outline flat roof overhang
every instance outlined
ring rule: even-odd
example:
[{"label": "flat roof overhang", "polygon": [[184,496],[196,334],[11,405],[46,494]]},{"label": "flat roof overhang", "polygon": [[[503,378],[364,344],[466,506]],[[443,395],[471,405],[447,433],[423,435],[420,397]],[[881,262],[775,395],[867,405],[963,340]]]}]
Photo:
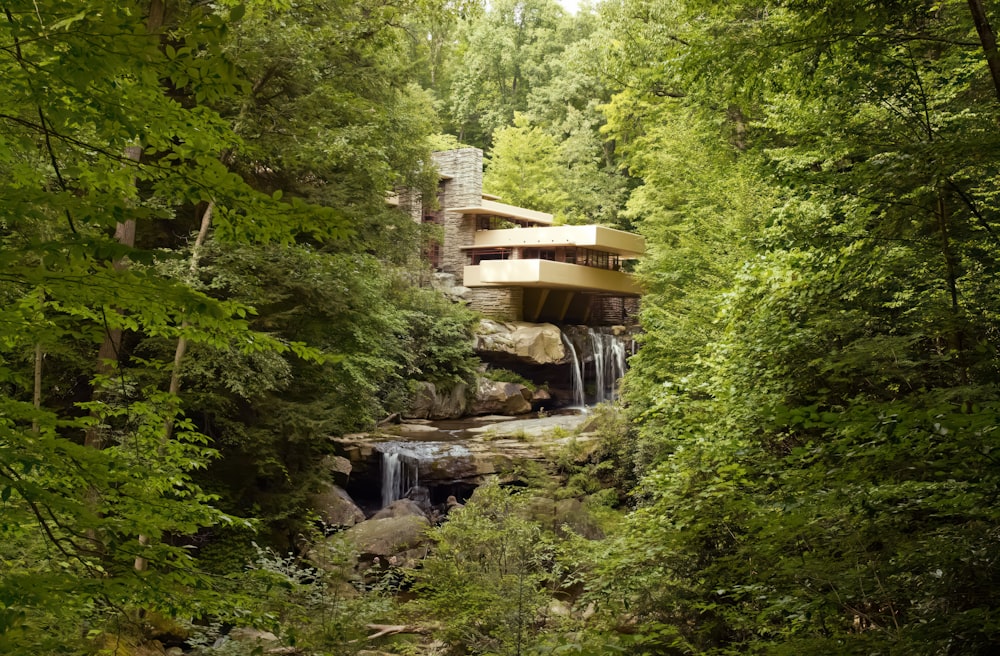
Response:
[{"label": "flat roof overhang", "polygon": [[473,245],[462,247],[463,250],[473,250],[479,248],[554,247],[581,247],[615,254],[625,259],[634,259],[643,255],[645,251],[644,239],[640,236],[632,233],[596,225],[564,226],[491,230],[483,230],[475,233]]},{"label": "flat roof overhang", "polygon": [[446,211],[460,213],[466,215],[481,215],[496,216],[521,220],[544,225],[552,225],[554,215],[498,202],[483,197],[478,206],[452,207],[446,208]]},{"label": "flat roof overhang", "polygon": [[625,296],[640,296],[642,291],[634,277],[624,272],[547,260],[528,259],[524,260],[486,260],[474,265],[464,266],[463,285],[467,287],[492,287],[497,286],[560,289],[582,292],[604,293]]}]

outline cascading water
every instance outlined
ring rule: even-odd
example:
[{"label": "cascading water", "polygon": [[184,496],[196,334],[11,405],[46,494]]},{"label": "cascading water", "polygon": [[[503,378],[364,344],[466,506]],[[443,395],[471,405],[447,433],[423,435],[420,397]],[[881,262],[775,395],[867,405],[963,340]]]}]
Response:
[{"label": "cascading water", "polygon": [[588,334],[590,342],[593,359],[594,370],[595,404],[608,400],[606,393],[607,389],[606,376],[608,367],[605,355],[606,350],[605,348],[606,344],[605,335],[596,331],[592,328],[588,328]]},{"label": "cascading water", "polygon": [[382,457],[381,499],[382,507],[387,506],[396,500],[404,497],[410,489],[419,483],[419,459],[401,445],[394,443],[385,443],[380,449]]},{"label": "cascading water", "polygon": [[625,373],[626,359],[626,346],[624,336],[588,328],[588,334],[591,344],[595,369],[595,403],[615,400],[617,396],[617,389],[618,383]]},{"label": "cascading water", "polygon": [[626,335],[605,329],[585,328],[587,335],[583,334],[584,326],[577,330],[577,343],[582,345],[582,352],[576,349],[572,339],[564,334],[563,339],[572,360],[573,372],[573,404],[578,407],[585,407],[587,403],[585,386],[592,383],[593,395],[590,403],[596,404],[617,399],[618,384],[625,373],[630,347],[634,350],[634,342]]},{"label": "cascading water", "polygon": [[585,399],[583,377],[581,364],[571,340],[562,332],[561,337],[571,357],[571,361],[573,385],[573,406],[581,408],[585,407]]},{"label": "cascading water", "polygon": [[410,490],[419,484],[419,470],[421,462],[443,458],[466,457],[471,453],[462,445],[439,442],[410,442],[389,441],[376,444],[376,448],[382,455],[381,470],[381,503],[384,508],[396,500],[406,497]]}]

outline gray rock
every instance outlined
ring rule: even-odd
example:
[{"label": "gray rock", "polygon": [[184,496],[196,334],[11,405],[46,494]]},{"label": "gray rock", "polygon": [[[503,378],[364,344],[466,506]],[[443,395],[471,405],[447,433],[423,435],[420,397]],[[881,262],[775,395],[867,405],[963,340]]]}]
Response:
[{"label": "gray rock", "polygon": [[408,498],[396,500],[373,515],[368,521],[390,518],[413,516],[426,518],[426,514],[417,502]]},{"label": "gray rock", "polygon": [[463,383],[456,384],[449,390],[438,390],[434,384],[426,381],[419,381],[417,385],[408,409],[404,414],[405,418],[426,419],[449,419],[461,417],[466,413],[468,387]]},{"label": "gray rock", "polygon": [[242,643],[254,643],[277,642],[278,638],[273,633],[249,627],[236,627],[230,631],[229,638],[234,641]]},{"label": "gray rock", "polygon": [[381,557],[385,558],[405,554],[425,545],[427,541],[424,533],[431,523],[423,516],[408,515],[399,517],[391,517],[379,519],[369,519],[350,528],[343,533],[353,544],[363,558]]},{"label": "gray rock", "polygon": [[313,508],[328,525],[349,527],[365,520],[365,515],[344,490],[336,485],[327,483],[319,491],[308,498]]},{"label": "gray rock", "polygon": [[353,469],[350,460],[344,457],[335,455],[327,455],[321,460],[320,465],[322,469],[326,471],[333,482],[342,486],[347,485]]}]

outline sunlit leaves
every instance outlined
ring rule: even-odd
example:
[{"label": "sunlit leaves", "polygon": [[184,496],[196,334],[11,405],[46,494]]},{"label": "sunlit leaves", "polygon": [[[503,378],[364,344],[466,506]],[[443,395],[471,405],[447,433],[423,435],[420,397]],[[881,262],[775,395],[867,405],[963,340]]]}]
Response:
[{"label": "sunlit leaves", "polygon": [[[760,3],[674,3],[658,22],[646,2],[622,2],[613,15],[620,24],[618,56],[633,85],[609,104],[609,125],[646,183],[632,198],[628,209],[642,224],[653,255],[643,266],[652,293],[644,299],[645,344],[628,385],[642,428],[641,449],[655,466],[640,491],[650,499],[621,543],[656,574],[625,576],[635,561],[626,556],[605,575],[627,581],[621,594],[656,593],[640,612],[676,627],[697,653],[899,653],[987,652],[995,641],[996,626],[974,621],[995,613],[995,571],[979,559],[997,557],[989,543],[1000,524],[992,503],[999,477],[991,446],[997,430],[996,335],[985,310],[996,293],[997,241],[995,106],[965,3],[879,5],[847,1],[766,6]],[[668,637],[650,637],[668,650]]]}]

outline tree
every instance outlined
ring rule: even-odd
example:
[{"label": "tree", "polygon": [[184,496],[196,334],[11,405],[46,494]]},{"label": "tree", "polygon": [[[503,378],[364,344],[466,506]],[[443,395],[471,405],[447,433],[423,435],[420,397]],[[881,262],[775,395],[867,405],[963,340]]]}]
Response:
[{"label": "tree", "polygon": [[534,634],[548,599],[545,588],[546,574],[543,563],[550,556],[538,526],[526,518],[526,500],[501,488],[494,481],[478,488],[464,508],[453,510],[447,522],[431,531],[437,548],[433,556],[424,561],[417,585],[421,595],[420,605],[435,615],[448,618],[442,636],[449,642],[464,651],[479,654],[500,654],[507,656],[526,654],[535,638]]},{"label": "tree", "polygon": [[[4,649],[52,653],[81,634],[55,628],[127,618],[134,607],[176,615],[228,612],[192,556],[191,542],[227,525],[250,526],[218,510],[219,500],[196,483],[194,474],[220,453],[207,445],[210,422],[184,414],[198,409],[198,389],[179,385],[201,366],[229,357],[222,383],[238,398],[257,398],[338,361],[352,362],[354,380],[364,379],[364,367],[393,371],[390,403],[399,403],[409,366],[439,366],[441,377],[465,375],[465,361],[455,356],[450,368],[426,353],[457,339],[458,329],[398,363],[385,364],[412,324],[449,314],[411,299],[387,308],[390,336],[378,340],[386,352],[363,360],[364,343],[335,352],[350,336],[318,337],[315,322],[280,333],[295,307],[267,307],[267,317],[248,306],[261,301],[227,285],[240,280],[235,262],[223,272],[220,251],[259,263],[283,243],[296,264],[321,275],[311,290],[321,289],[332,266],[345,266],[346,281],[357,285],[361,271],[381,273],[372,252],[396,266],[414,258],[403,242],[411,223],[383,202],[387,188],[430,180],[425,136],[431,129],[420,94],[392,71],[401,46],[394,22],[401,8],[317,1],[281,11],[264,2],[249,6],[167,3],[161,30],[146,20],[146,4],[93,2],[80,6],[48,1],[4,8],[3,37],[0,159],[2,194],[2,284],[0,470],[4,575],[0,585],[0,642]],[[390,276],[375,275],[372,287],[406,299],[404,278],[394,267]],[[98,345],[117,330],[112,367],[94,373]],[[214,232],[200,253],[208,222],[189,257],[182,240],[209,215]],[[83,447],[84,435],[98,428],[104,437],[101,449]],[[370,300],[350,320],[361,325],[381,303]],[[135,241],[115,238],[114,227],[135,222]],[[102,639],[99,629],[79,640],[95,650]],[[285,19],[290,30],[277,36],[266,25]],[[137,556],[150,563],[147,573],[132,569]],[[294,334],[317,342],[311,349],[294,340]],[[184,358],[179,344],[188,344],[196,359]],[[346,292],[366,298],[360,285]],[[365,412],[379,412],[366,397]],[[314,431],[329,417],[316,417]]]},{"label": "tree", "polygon": [[[70,617],[105,617],[128,603],[168,611],[205,602],[197,595],[178,595],[175,591],[199,582],[188,553],[177,541],[161,541],[144,551],[159,572],[145,579],[130,571],[138,536],[184,535],[227,518],[210,505],[211,498],[191,482],[191,470],[203,466],[212,453],[189,420],[177,416],[177,404],[161,387],[144,388],[120,368],[94,372],[98,345],[109,332],[134,331],[218,345],[239,340],[253,348],[288,348],[264,336],[250,343],[242,305],[216,302],[151,268],[156,255],[112,234],[116,226],[136,222],[138,234],[195,203],[216,199],[233,227],[252,216],[261,226],[288,207],[261,197],[225,169],[217,155],[234,137],[217,115],[166,93],[161,81],[190,88],[192,95],[209,102],[237,92],[240,86],[227,59],[216,57],[227,16],[174,5],[165,19],[175,45],[163,46],[160,33],[148,34],[145,4],[92,2],[83,7],[43,2],[4,8],[3,95],[0,110],[4,128],[0,156],[3,178],[3,292],[7,300],[3,325],[3,416],[0,455],[0,494],[5,506],[3,530],[7,567],[0,587],[5,619],[0,640],[12,649],[73,639],[47,628]],[[51,355],[49,375],[24,378],[24,351],[39,345]],[[102,449],[84,448],[82,439],[97,424],[108,437]],[[164,445],[162,428],[168,419],[175,422],[175,440]],[[79,378],[106,392],[89,402],[90,390]],[[48,548],[45,558],[23,558]],[[72,362],[71,373],[57,369]]]},{"label": "tree", "polygon": [[504,0],[491,4],[485,12],[465,22],[455,56],[462,66],[455,71],[447,110],[459,139],[480,147],[490,144],[494,131],[513,122],[515,112],[524,111],[531,89],[550,78],[549,62],[565,45],[560,39],[560,22],[566,15],[555,0]]},{"label": "tree", "polygon": [[484,188],[490,192],[499,195],[505,202],[538,210],[559,214],[568,204],[569,196],[564,185],[564,169],[560,161],[557,142],[554,138],[537,127],[531,127],[523,116],[517,116],[514,126],[502,128],[495,133],[495,141],[484,175]]},{"label": "tree", "polygon": [[[993,91],[966,3],[875,5],[850,2],[785,4],[684,2],[659,6],[627,1],[611,8],[621,35],[617,63],[631,87],[613,100],[611,124],[628,161],[647,182],[629,201],[654,253],[643,271],[653,291],[644,306],[645,347],[628,387],[643,433],[650,472],[640,490],[649,500],[621,540],[621,557],[608,559],[603,581],[650,626],[643,646],[653,653],[874,653],[990,653],[998,641],[990,590],[996,585],[988,537],[999,524],[990,499],[999,475],[994,461],[980,457],[997,426],[996,339],[988,307],[997,268]],[[730,193],[719,209],[690,194],[683,179],[703,174],[704,197],[742,178],[749,193]],[[644,120],[649,116],[692,122],[714,140],[667,137],[680,131]],[[730,168],[702,165],[731,158]]]}]

